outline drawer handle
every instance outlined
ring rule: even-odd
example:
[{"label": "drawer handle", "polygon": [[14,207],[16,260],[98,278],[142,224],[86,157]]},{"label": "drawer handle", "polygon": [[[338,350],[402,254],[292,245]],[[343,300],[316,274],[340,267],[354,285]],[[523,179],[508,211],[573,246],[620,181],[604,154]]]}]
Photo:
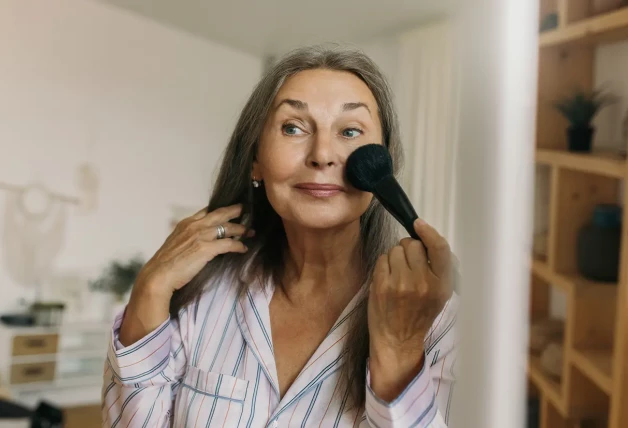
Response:
[{"label": "drawer handle", "polygon": [[42,339],[30,339],[26,340],[26,346],[34,348],[37,347],[41,348],[42,347],[46,346],[46,340]]},{"label": "drawer handle", "polygon": [[42,374],[44,370],[43,369],[42,367],[28,367],[23,370],[24,375],[29,376],[33,376]]}]

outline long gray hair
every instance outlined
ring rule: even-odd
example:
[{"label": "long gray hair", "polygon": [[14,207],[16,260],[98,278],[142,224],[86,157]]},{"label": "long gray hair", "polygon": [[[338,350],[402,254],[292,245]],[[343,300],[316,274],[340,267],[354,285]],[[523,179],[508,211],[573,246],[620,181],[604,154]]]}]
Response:
[{"label": "long gray hair", "polygon": [[[209,211],[239,203],[244,206],[241,218],[235,220],[256,231],[256,237],[244,240],[249,249],[247,254],[230,253],[216,257],[187,285],[176,292],[171,301],[171,314],[176,317],[180,309],[200,296],[211,279],[230,274],[240,285],[240,291],[244,292],[257,279],[264,285],[269,280],[281,287],[284,272],[284,260],[287,243],[282,220],[269,203],[263,188],[253,189],[251,179],[252,169],[264,125],[275,97],[286,79],[304,70],[323,69],[351,72],[363,81],[370,89],[377,103],[382,127],[383,142],[390,152],[396,174],[401,173],[402,153],[397,116],[393,104],[392,93],[385,77],[373,61],[360,51],[336,46],[314,46],[298,49],[288,54],[269,70],[257,85],[241,113],[226,150],[208,207]],[[359,303],[354,314],[344,351],[342,374],[343,389],[348,392],[352,407],[363,407],[365,398],[365,377],[369,346],[366,293]],[[397,243],[398,238],[397,227],[392,218],[375,199],[360,219],[361,282],[368,284],[378,257]]]}]

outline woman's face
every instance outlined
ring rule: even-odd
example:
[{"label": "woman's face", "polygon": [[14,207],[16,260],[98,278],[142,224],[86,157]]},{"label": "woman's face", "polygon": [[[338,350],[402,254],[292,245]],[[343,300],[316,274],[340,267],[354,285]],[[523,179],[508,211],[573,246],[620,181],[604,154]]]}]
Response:
[{"label": "woman's face", "polygon": [[345,179],[345,166],[348,156],[357,148],[365,144],[382,143],[382,132],[376,100],[366,84],[352,73],[322,69],[302,71],[287,79],[276,96],[264,127],[253,172],[253,178],[263,180],[268,199],[275,210],[285,221],[309,228],[322,229],[337,227],[356,221],[368,208],[372,195],[353,188]]}]

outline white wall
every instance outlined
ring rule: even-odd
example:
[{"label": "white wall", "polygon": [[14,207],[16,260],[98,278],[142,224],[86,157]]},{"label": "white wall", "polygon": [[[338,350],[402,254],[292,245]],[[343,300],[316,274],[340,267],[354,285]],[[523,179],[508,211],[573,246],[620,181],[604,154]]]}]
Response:
[{"label": "white wall", "polygon": [[405,157],[405,164],[401,178],[401,183],[419,215],[439,230],[448,240],[454,251],[457,247],[454,227],[453,208],[455,201],[455,172],[453,168],[457,149],[457,109],[458,87],[457,83],[459,54],[456,49],[455,35],[458,24],[454,18],[441,18],[427,21],[416,26],[363,44],[362,48],[380,67],[390,82],[394,93]]},{"label": "white wall", "polygon": [[[100,173],[100,208],[96,214],[81,216],[70,210],[65,246],[57,261],[57,269],[96,272],[114,257],[124,257],[138,251],[150,257],[167,235],[171,203],[202,207],[207,202],[213,170],[235,122],[236,116],[260,74],[261,59],[162,26],[135,15],[90,0],[1,0],[0,6],[0,181],[22,184],[38,179],[55,190],[70,194],[75,193],[74,170],[80,162],[91,161]],[[14,284],[4,269],[3,249],[0,245],[0,313],[15,308],[18,299],[32,294]],[[0,235],[2,231],[3,209],[6,194],[0,190]]]},{"label": "white wall", "polygon": [[384,73],[396,93],[398,90],[397,86],[398,76],[400,41],[399,42],[400,33],[386,35],[367,42],[360,46],[369,57],[374,60]]},{"label": "white wall", "polygon": [[628,42],[600,46],[596,51],[594,72],[596,88],[604,88],[611,91],[619,97],[619,101],[615,104],[604,109],[599,115],[596,121],[597,129],[594,144],[596,148],[615,148],[626,149],[626,141],[622,141],[622,123],[628,108],[628,76],[625,72],[628,68]]}]

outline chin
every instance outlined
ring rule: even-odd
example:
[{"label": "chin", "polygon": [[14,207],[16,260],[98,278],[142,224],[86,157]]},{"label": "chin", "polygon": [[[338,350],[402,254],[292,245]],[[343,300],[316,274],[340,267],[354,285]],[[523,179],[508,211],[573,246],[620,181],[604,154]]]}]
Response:
[{"label": "chin", "polygon": [[328,198],[300,198],[301,195],[291,195],[291,197],[278,198],[274,201],[275,198],[269,198],[271,204],[277,213],[287,222],[300,227],[317,230],[325,230],[341,228],[349,225],[355,222],[359,222],[360,217],[367,209],[371,200],[369,197],[356,197],[352,195],[343,194],[336,197]]},{"label": "chin", "polygon": [[326,209],[315,209],[317,208],[305,209],[305,208],[294,213],[293,218],[294,223],[302,227],[310,229],[318,229],[322,230],[329,229],[333,229],[345,226],[357,221],[359,222],[359,216],[356,217],[356,211],[351,212],[343,210],[332,209],[329,207]]}]

